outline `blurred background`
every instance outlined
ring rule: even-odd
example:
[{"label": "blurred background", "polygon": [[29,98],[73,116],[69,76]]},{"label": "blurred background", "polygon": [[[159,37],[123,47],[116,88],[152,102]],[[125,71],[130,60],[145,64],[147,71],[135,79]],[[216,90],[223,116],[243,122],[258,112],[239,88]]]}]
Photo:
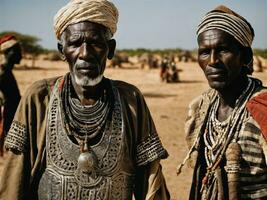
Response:
[{"label": "blurred background", "polygon": [[[230,0],[226,1],[212,0],[199,1],[195,0],[113,0],[112,2],[118,7],[119,15],[118,31],[114,36],[117,42],[117,49],[115,57],[107,63],[105,74],[108,78],[124,80],[137,86],[143,93],[147,102],[163,144],[170,154],[169,158],[162,161],[163,171],[173,200],[187,199],[191,182],[192,171],[187,165],[180,176],[176,177],[176,167],[185,157],[187,150],[184,131],[184,123],[187,113],[188,103],[194,98],[208,88],[205,78],[198,66],[197,57],[196,28],[204,14],[218,5],[224,4],[246,18],[251,24],[255,31],[255,37],[253,45],[254,55],[254,76],[261,79],[267,86],[267,41],[266,37],[267,29],[267,3],[263,0]],[[65,74],[68,70],[67,64],[60,60],[57,50],[57,43],[53,28],[53,17],[58,10],[70,0],[0,0],[0,37],[8,33],[12,33],[20,39],[23,50],[23,61],[15,67],[14,71],[22,96],[28,86],[37,80]],[[5,159],[0,158],[0,172]]]}]

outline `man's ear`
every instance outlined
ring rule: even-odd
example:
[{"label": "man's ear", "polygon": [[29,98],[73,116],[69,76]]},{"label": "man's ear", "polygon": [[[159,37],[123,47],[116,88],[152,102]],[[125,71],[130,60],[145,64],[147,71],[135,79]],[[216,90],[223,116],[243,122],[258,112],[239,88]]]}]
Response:
[{"label": "man's ear", "polygon": [[58,42],[57,45],[60,56],[60,57],[64,62],[66,59],[66,58],[63,52],[63,45],[62,44]]},{"label": "man's ear", "polygon": [[115,52],[116,44],[116,40],[114,39],[112,39],[108,41],[109,50],[108,55],[107,57],[109,57],[107,58],[111,60],[113,57]]},{"label": "man's ear", "polygon": [[240,58],[243,65],[244,65],[243,69],[245,73],[245,74],[250,75],[252,74],[254,70],[253,69],[253,52],[251,48],[249,47],[243,47],[242,49],[241,58]]},{"label": "man's ear", "polygon": [[253,60],[253,52],[251,48],[249,47],[244,47],[242,51],[242,58],[240,58],[244,61],[244,65],[250,65]]}]

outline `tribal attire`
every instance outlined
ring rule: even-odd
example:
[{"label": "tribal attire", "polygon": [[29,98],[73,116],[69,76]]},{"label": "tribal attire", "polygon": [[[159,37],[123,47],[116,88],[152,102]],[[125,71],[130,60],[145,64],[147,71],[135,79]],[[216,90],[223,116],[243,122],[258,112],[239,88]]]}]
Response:
[{"label": "tribal attire", "polygon": [[16,45],[17,45],[18,42],[14,36],[10,35],[6,35],[1,38],[0,39],[0,141],[2,146],[5,137],[11,125],[14,116],[21,97],[17,83],[12,71],[13,66],[8,65],[6,59],[6,55],[5,57],[4,52]]},{"label": "tribal attire", "polygon": [[[251,88],[251,93],[247,92],[244,96],[250,95],[241,101],[237,109],[239,113],[236,118],[237,125],[230,123],[232,132],[225,131],[227,135],[226,140],[218,145],[223,146],[229,144],[237,142],[241,148],[241,160],[238,168],[227,168],[225,150],[220,148],[222,154],[221,158],[217,160],[212,157],[217,147],[215,144],[219,139],[220,135],[219,130],[224,128],[223,122],[215,121],[214,123],[213,109],[216,104],[218,96],[216,91],[212,89],[206,92],[196,99],[190,104],[188,117],[186,123],[185,130],[187,134],[187,140],[188,144],[191,149],[190,156],[190,162],[194,169],[194,173],[190,195],[190,199],[229,199],[228,194],[229,190],[228,185],[228,176],[233,170],[237,170],[239,177],[239,191],[240,199],[267,199],[267,144],[262,131],[259,125],[247,110],[245,106],[250,97],[266,91],[262,86],[260,81],[251,78],[251,84],[254,84],[254,88]],[[218,165],[214,167],[216,160]],[[212,149],[208,149],[211,145]],[[212,137],[213,133],[216,136]],[[216,122],[218,127],[216,128]]]},{"label": "tribal attire", "polygon": [[162,146],[150,114],[143,97],[139,91],[133,86],[123,82],[106,79],[103,80],[108,86],[112,96],[112,105],[103,130],[97,143],[90,146],[90,156],[95,156],[97,164],[90,173],[80,173],[81,163],[79,145],[72,140],[76,133],[71,124],[67,124],[70,117],[66,111],[64,102],[66,85],[68,85],[69,74],[65,76],[37,82],[30,87],[21,101],[5,144],[9,150],[7,161],[2,178],[0,193],[0,199],[56,199],[100,199],[111,200],[132,199],[133,193],[136,199],[170,199],[161,170],[159,160],[167,157],[167,152]]},{"label": "tribal attire", "polygon": [[1,139],[2,138],[4,138],[8,131],[11,125],[14,116],[18,105],[20,100],[20,94],[18,86],[15,78],[12,72],[13,71],[7,71],[0,74],[0,89],[1,95],[0,100],[1,114],[0,112],[1,118],[1,126],[0,135],[2,135]]}]

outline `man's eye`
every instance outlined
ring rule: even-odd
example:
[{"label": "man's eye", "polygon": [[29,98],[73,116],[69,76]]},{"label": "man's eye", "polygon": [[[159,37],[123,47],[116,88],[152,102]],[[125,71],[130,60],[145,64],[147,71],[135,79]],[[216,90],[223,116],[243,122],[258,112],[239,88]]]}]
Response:
[{"label": "man's eye", "polygon": [[205,56],[209,55],[210,51],[206,49],[202,50],[200,50],[199,53],[200,56]]},{"label": "man's eye", "polygon": [[95,47],[103,47],[104,45],[104,43],[102,42],[92,42],[91,45]]},{"label": "man's eye", "polygon": [[219,48],[219,52],[222,53],[228,53],[229,51],[229,49],[224,47],[220,47],[222,48]]},{"label": "man's eye", "polygon": [[80,46],[81,42],[77,41],[70,41],[68,44],[68,46],[76,47]]}]

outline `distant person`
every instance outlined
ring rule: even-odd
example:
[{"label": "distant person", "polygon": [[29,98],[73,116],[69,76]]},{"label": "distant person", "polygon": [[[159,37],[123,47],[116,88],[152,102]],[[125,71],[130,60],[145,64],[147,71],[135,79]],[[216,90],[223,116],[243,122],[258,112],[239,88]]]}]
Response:
[{"label": "distant person", "polygon": [[169,75],[168,82],[175,83],[179,82],[180,80],[179,81],[179,76],[177,66],[175,62],[173,60],[170,64]]},{"label": "distant person", "polygon": [[[253,71],[251,63],[253,56],[251,47],[254,36],[254,30],[248,21],[232,10],[224,6],[219,6],[206,14],[197,29],[198,49],[198,62],[206,77],[210,89],[197,98],[190,104],[188,117],[185,128],[187,135],[187,139],[190,149],[189,154],[186,158],[191,158],[191,163],[194,164],[194,171],[190,195],[190,199],[198,200],[202,199],[213,200],[220,200],[227,199],[231,200],[244,199],[267,199],[267,89],[263,86],[261,81],[250,76]],[[182,170],[179,166],[178,173]]]},{"label": "distant person", "polygon": [[9,200],[26,199],[33,200],[37,199],[42,200],[127,200],[133,199],[140,200],[166,200],[170,199],[161,167],[160,160],[168,156],[167,152],[162,145],[150,113],[143,96],[136,87],[125,82],[112,80],[103,76],[107,59],[112,59],[115,49],[116,41],[112,38],[117,29],[118,11],[114,4],[106,0],[73,0],[58,11],[54,19],[54,30],[58,40],[58,49],[62,57],[69,64],[69,71],[66,75],[42,80],[35,83],[27,90],[20,103],[13,122],[5,142],[5,146],[8,150],[6,163],[1,177],[0,190],[0,199]]},{"label": "distant person", "polygon": [[160,77],[162,82],[167,82],[169,67],[169,62],[170,62],[168,57],[166,56],[164,56],[160,65]]},{"label": "distant person", "polygon": [[20,94],[18,86],[15,78],[12,72],[13,67],[14,68],[15,64],[19,64],[22,58],[20,45],[18,41],[14,36],[10,35],[4,35],[0,40],[0,54],[1,58],[0,63],[0,155],[3,156],[3,145],[4,139],[9,129],[11,124],[18,105],[20,100]]}]

